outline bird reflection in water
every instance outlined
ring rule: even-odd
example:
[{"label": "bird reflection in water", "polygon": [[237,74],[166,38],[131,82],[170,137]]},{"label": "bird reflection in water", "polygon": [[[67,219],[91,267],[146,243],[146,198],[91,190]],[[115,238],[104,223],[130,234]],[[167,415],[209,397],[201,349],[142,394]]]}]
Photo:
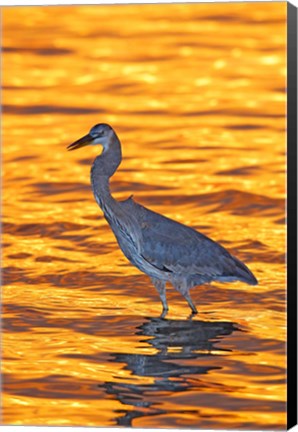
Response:
[{"label": "bird reflection in water", "polygon": [[[145,341],[157,350],[157,354],[153,355],[145,354],[113,354],[111,362],[125,363],[124,369],[132,371],[132,377],[153,377],[154,381],[150,384],[136,384],[116,382],[107,382],[100,386],[104,388],[108,395],[112,395],[124,405],[132,406],[133,409],[116,410],[119,415],[115,420],[118,426],[131,426],[134,418],[161,415],[170,412],[160,408],[156,402],[156,395],[165,393],[184,392],[193,388],[194,377],[206,374],[210,371],[222,367],[211,365],[199,365],[199,359],[215,356],[220,351],[231,351],[215,346],[223,336],[229,336],[234,330],[239,330],[235,324],[230,322],[211,322],[191,320],[172,320],[160,318],[148,318],[146,322],[138,327],[138,335],[152,338]],[[195,365],[180,360],[196,359]],[[196,385],[200,386],[199,379]]]}]

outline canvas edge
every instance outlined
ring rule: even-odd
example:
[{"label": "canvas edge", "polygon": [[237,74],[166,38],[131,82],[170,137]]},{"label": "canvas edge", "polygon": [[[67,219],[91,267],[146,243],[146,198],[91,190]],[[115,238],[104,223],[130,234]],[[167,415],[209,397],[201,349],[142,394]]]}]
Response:
[{"label": "canvas edge", "polygon": [[287,364],[287,429],[294,427],[297,423],[297,7],[287,1],[287,155],[287,258]]}]

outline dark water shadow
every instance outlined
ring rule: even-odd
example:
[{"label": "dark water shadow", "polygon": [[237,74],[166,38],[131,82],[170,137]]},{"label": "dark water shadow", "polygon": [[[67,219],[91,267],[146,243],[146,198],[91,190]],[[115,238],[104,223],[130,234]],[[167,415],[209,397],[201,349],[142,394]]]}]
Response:
[{"label": "dark water shadow", "polygon": [[227,212],[234,215],[241,216],[254,216],[258,217],[265,216],[280,216],[285,214],[285,200],[283,199],[231,189],[221,191],[202,194],[194,194],[190,196],[182,196],[168,197],[154,195],[154,196],[144,195],[138,192],[135,197],[136,201],[154,210],[153,206],[163,206],[168,203],[176,206],[189,206],[198,208],[198,214],[217,212]]},{"label": "dark water shadow", "polygon": [[224,170],[218,171],[215,173],[216,175],[225,176],[249,176],[254,175],[262,168],[255,166],[242,166],[244,167],[239,167],[237,168]]},{"label": "dark water shadow", "polygon": [[105,110],[98,108],[88,108],[68,106],[48,105],[36,105],[20,106],[9,104],[4,104],[2,107],[4,114],[23,115],[29,115],[52,114],[61,114],[78,115],[91,114],[95,113],[99,114],[103,114]]},{"label": "dark water shadow", "polygon": [[242,109],[237,110],[233,109],[208,109],[210,110],[194,111],[187,111],[179,114],[180,116],[189,117],[193,117],[210,116],[208,115],[216,116],[216,115],[229,117],[246,118],[284,118],[284,114],[265,112],[256,112],[248,110]]},{"label": "dark water shadow", "polygon": [[[57,183],[49,182],[39,182],[31,185],[33,190],[39,194],[39,196],[45,197],[47,195],[59,195],[73,192],[77,193],[82,192],[86,193],[91,192],[91,188],[89,184],[85,184],[76,182],[61,182]],[[32,190],[30,194],[32,197]],[[82,201],[82,198],[79,199]]]},{"label": "dark water shadow", "polygon": [[54,239],[58,239],[65,238],[66,233],[74,233],[73,238],[77,238],[77,232],[80,231],[92,228],[88,225],[79,224],[71,222],[65,221],[57,221],[59,222],[43,223],[29,223],[17,224],[9,222],[3,222],[2,226],[3,228],[3,232],[16,236],[20,236],[27,237],[33,236],[46,237]]},{"label": "dark water shadow", "polygon": [[67,48],[47,47],[39,48],[25,47],[27,48],[21,47],[11,47],[6,46],[8,47],[2,47],[2,51],[5,53],[11,53],[28,54],[32,54],[40,56],[62,56],[74,54],[74,50]]},{"label": "dark water shadow", "polygon": [[[30,237],[60,240],[56,247],[61,250],[66,251],[71,251],[76,250],[85,252],[94,255],[99,255],[108,253],[115,249],[116,245],[106,241],[105,243],[97,241],[98,237],[105,232],[108,228],[100,225],[93,227],[88,224],[79,224],[63,221],[59,222],[45,223],[29,223],[17,224],[9,222],[3,222],[2,226],[4,234],[10,234],[17,237]],[[44,255],[40,255],[35,258],[38,259],[43,259]],[[99,219],[103,216],[99,215],[96,219]],[[7,269],[7,274],[9,277],[9,269]],[[67,267],[63,270],[67,273]],[[55,257],[52,257],[55,262]]]},{"label": "dark water shadow", "polygon": [[[160,407],[160,403],[155,403],[155,396],[166,392],[172,394],[176,392],[181,393],[191,390],[194,385],[193,380],[195,375],[196,385],[200,382],[200,376],[206,374],[215,369],[221,369],[221,366],[215,366],[211,362],[214,355],[213,351],[229,351],[215,346],[222,337],[232,334],[237,328],[235,324],[230,322],[210,322],[187,320],[174,320],[158,318],[148,318],[142,325],[137,328],[137,335],[151,338],[144,340],[157,350],[157,354],[131,354],[116,353],[111,355],[111,362],[124,363],[123,369],[131,371],[133,377],[153,377],[153,383],[148,384],[136,382],[137,383],[126,383],[119,380],[115,382],[110,381],[98,386],[101,390],[105,389],[106,393],[130,408],[116,411],[115,423],[119,426],[132,426],[132,421],[136,418],[174,413],[180,414],[178,411],[166,411]],[[200,364],[198,360],[206,356],[210,358],[210,365]]]}]

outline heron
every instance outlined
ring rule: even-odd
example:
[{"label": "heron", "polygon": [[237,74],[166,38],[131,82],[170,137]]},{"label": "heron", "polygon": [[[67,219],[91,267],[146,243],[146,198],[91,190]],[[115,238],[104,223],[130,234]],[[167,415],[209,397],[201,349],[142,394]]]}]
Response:
[{"label": "heron", "polygon": [[122,160],[121,142],[113,128],[105,122],[92,127],[89,133],[68,146],[67,150],[74,150],[89,145],[102,145],[102,151],[93,162],[90,173],[92,190],[95,198],[113,232],[122,252],[129,261],[141,271],[149,276],[159,295],[162,305],[162,316],[166,315],[168,311],[168,305],[166,295],[166,287],[167,281],[185,298],[193,314],[198,314],[197,309],[190,295],[190,288],[215,281],[224,282],[240,281],[252,285],[258,284],[257,279],[245,264],[226,250],[223,246],[193,228],[153,211],[138,203],[130,196],[127,200],[118,201],[112,195],[110,188],[110,180],[118,168]]}]

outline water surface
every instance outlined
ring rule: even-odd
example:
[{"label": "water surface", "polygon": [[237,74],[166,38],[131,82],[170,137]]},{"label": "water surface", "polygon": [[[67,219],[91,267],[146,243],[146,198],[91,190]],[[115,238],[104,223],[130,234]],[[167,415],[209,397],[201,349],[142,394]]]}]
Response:
[{"label": "water surface", "polygon": [[[198,4],[3,8],[3,167],[3,311],[4,317],[3,356],[3,391],[4,423],[19,425],[53,425],[263,429],[284,429],[285,423],[285,80],[286,3]],[[147,277],[130,265],[122,255],[108,226],[93,198],[89,182],[89,167],[99,148],[91,147],[69,153],[64,148],[99,122],[111,123],[122,140],[124,160],[111,185],[116,199],[124,199],[133,193],[136,200],[156,211],[192,226],[221,243],[250,267],[259,280],[259,286],[248,286],[242,283],[204,285],[191,291],[200,313],[190,319],[187,303],[172,289],[167,290],[170,310],[165,320],[160,318],[161,306],[157,293]]]}]

